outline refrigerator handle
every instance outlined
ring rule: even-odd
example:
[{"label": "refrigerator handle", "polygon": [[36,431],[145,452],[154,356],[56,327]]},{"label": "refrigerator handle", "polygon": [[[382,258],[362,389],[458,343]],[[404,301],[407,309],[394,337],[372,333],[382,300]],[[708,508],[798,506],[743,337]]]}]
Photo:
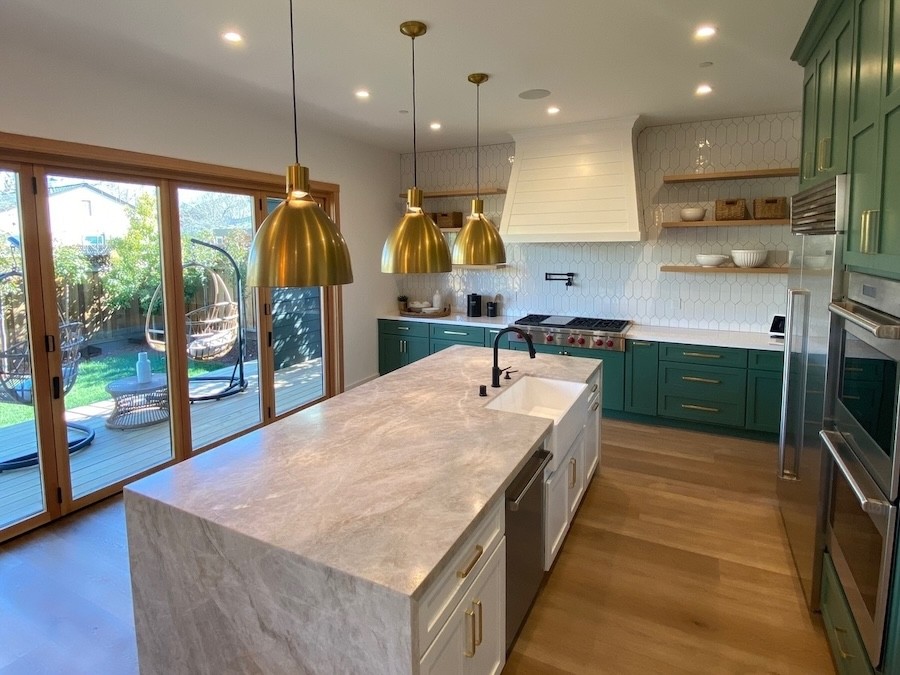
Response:
[{"label": "refrigerator handle", "polygon": [[789,401],[789,389],[791,362],[791,343],[792,339],[795,309],[795,301],[797,297],[806,293],[803,289],[787,289],[787,307],[785,325],[785,333],[781,408],[781,413],[779,429],[778,456],[778,477],[784,479],[791,477],[786,474],[785,467],[787,435],[787,417]]}]

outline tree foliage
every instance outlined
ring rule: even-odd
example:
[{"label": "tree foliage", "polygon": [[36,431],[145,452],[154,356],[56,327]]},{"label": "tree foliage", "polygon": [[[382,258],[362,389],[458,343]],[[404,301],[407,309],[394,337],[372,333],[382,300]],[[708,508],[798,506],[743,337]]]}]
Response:
[{"label": "tree foliage", "polygon": [[146,311],[154,292],[160,281],[160,250],[157,202],[153,194],[145,193],[138,197],[133,207],[129,207],[129,228],[124,236],[111,239],[109,243],[110,249],[109,262],[101,277],[107,302],[111,309],[128,308],[136,298],[140,307]]}]

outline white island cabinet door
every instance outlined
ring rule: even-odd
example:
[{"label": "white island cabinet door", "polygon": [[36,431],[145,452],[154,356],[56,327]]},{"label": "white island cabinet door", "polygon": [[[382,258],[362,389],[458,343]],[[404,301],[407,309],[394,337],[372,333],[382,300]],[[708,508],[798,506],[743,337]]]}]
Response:
[{"label": "white island cabinet door", "polygon": [[505,664],[505,595],[506,541],[504,536],[474,582],[470,590],[452,613],[420,662],[420,675],[498,675]]},{"label": "white island cabinet door", "polygon": [[568,529],[569,522],[568,517],[568,459],[564,459],[547,480],[544,487],[545,491],[545,571],[549,571],[557,554],[561,547]]}]

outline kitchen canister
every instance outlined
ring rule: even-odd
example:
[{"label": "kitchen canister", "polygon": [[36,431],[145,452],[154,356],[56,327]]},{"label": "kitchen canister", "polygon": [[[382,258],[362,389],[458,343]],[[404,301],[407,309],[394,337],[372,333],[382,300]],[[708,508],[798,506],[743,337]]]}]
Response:
[{"label": "kitchen canister", "polygon": [[473,293],[467,296],[467,317],[480,317],[482,314],[482,295]]}]

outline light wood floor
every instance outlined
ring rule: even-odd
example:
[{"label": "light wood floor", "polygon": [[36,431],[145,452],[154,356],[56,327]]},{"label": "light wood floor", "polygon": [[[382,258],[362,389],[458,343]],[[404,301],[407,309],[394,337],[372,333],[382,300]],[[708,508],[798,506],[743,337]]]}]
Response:
[{"label": "light wood floor", "polygon": [[[795,580],[774,497],[774,447],[758,442],[604,420],[601,471],[593,480],[567,540],[514,649],[504,673],[641,675],[795,673],[822,675],[833,671],[822,631],[806,611],[799,585]],[[47,673],[119,675],[137,673],[122,497],[114,497],[0,546],[0,675]]]},{"label": "light wood floor", "polygon": [[793,566],[775,498],[775,444],[604,420],[601,471],[593,480],[560,555],[526,623],[505,670],[505,675],[532,673],[565,674],[751,674],[764,673],[821,675],[834,672],[818,615],[809,615]]}]

